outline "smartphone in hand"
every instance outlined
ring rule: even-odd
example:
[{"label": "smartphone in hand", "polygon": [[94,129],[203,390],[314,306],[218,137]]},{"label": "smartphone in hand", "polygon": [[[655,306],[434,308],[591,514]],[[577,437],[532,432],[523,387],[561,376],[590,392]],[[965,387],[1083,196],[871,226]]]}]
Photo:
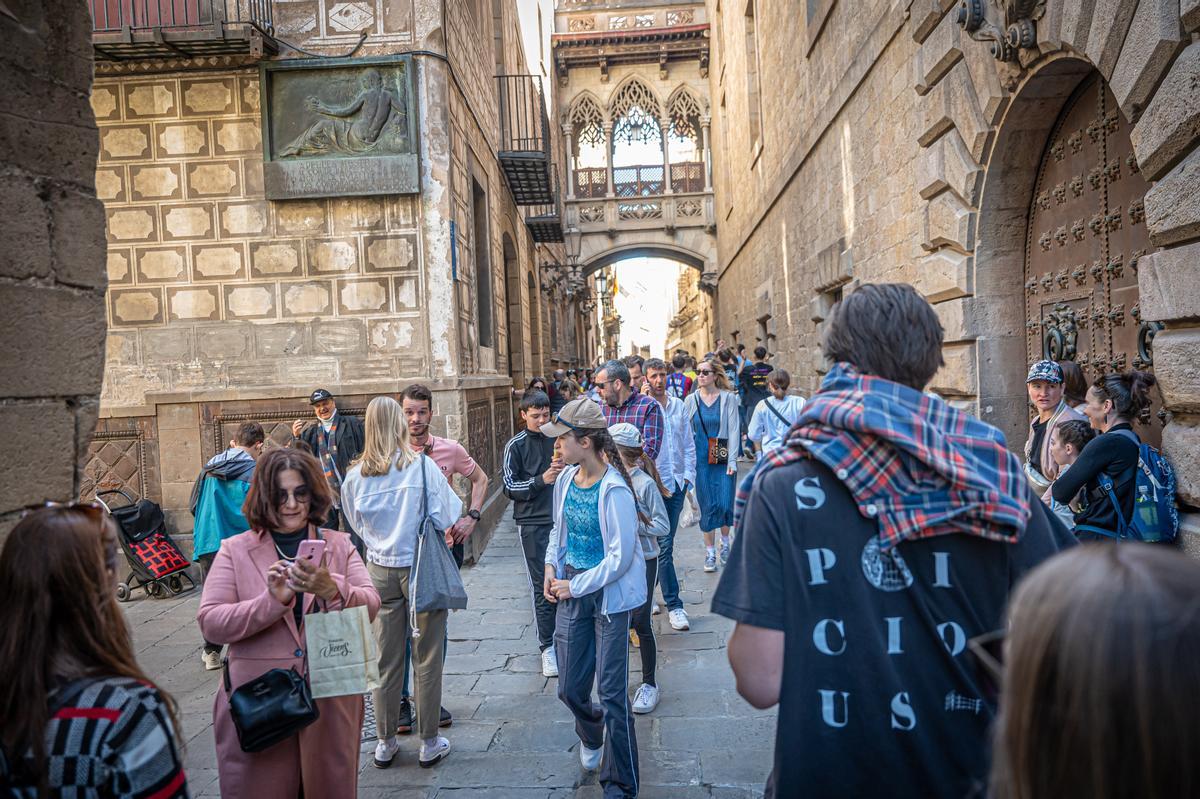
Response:
[{"label": "smartphone in hand", "polygon": [[297,560],[306,560],[315,566],[319,566],[323,557],[326,546],[326,541],[322,539],[306,539],[300,542],[297,553]]}]

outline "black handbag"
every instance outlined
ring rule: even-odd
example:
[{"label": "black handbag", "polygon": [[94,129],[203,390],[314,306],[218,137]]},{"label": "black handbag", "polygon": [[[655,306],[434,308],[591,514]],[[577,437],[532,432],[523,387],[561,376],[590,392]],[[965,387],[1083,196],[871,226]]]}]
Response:
[{"label": "black handbag", "polygon": [[231,691],[228,664],[224,661],[224,683],[229,702],[230,712],[242,751],[250,753],[262,751],[290,737],[319,718],[319,712],[307,680],[294,669],[275,668]]}]

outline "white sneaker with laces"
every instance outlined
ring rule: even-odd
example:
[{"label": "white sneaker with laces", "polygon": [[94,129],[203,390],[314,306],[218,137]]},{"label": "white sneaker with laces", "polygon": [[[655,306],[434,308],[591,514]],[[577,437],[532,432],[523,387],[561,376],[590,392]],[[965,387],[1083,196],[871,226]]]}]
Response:
[{"label": "white sneaker with laces", "polygon": [[703,572],[710,573],[717,571],[717,559],[715,553],[707,554],[703,566]]},{"label": "white sneaker with laces", "polygon": [[588,771],[596,771],[599,767],[601,763],[603,752],[603,746],[596,749],[590,749],[580,740],[580,759],[582,767]]},{"label": "white sneaker with laces", "polygon": [[656,707],[660,698],[660,693],[658,687],[644,683],[637,689],[632,706],[632,709],[635,714],[644,714],[652,712]]},{"label": "white sneaker with laces", "polygon": [[390,767],[394,759],[400,748],[400,744],[397,738],[393,736],[392,738],[378,740],[373,762],[374,766],[381,769]]},{"label": "white sneaker with laces", "polygon": [[420,747],[419,764],[423,768],[429,768],[435,765],[446,757],[450,752],[451,747],[450,742],[445,737],[438,736],[433,744],[423,742]]},{"label": "white sneaker with laces", "polygon": [[221,655],[221,651],[202,651],[202,661],[206,670],[218,670],[222,668]]},{"label": "white sneaker with laces", "polygon": [[661,615],[662,608],[657,602],[653,602],[651,612],[652,615]]},{"label": "white sneaker with laces", "polygon": [[552,643],[548,648],[541,652],[542,673],[544,677],[559,677],[559,669],[557,663],[556,651],[555,647]]},{"label": "white sneaker with laces", "polygon": [[690,626],[687,614],[684,609],[676,609],[670,611],[668,615],[669,623],[674,630],[681,631],[689,630]]}]

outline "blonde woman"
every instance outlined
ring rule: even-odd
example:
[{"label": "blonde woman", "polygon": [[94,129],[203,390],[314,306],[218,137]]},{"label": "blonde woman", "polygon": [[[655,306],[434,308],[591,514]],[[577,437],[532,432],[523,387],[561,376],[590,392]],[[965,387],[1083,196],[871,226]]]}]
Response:
[{"label": "blonde woman", "polygon": [[696,494],[701,511],[700,526],[706,549],[704,572],[717,571],[718,554],[714,535],[719,527],[721,535],[719,561],[724,566],[730,550],[730,529],[732,525],[736,479],[737,445],[741,435],[739,401],[737,393],[733,391],[724,369],[717,364],[715,359],[705,359],[696,366],[696,382],[698,387],[684,399],[685,415],[692,427],[697,455],[697,473]]},{"label": "blonde woman", "polygon": [[[382,600],[377,626],[380,649],[381,686],[373,695],[378,740],[373,763],[377,768],[390,767],[399,749],[398,734],[406,642],[409,637],[409,580],[423,508],[439,529],[448,530],[461,515],[462,504],[433,460],[411,450],[407,425],[400,404],[388,396],[370,401],[365,415],[365,445],[362,455],[352,464],[343,483],[341,497],[343,513],[365,542],[369,575]],[[450,741],[438,735],[447,610],[415,614],[422,636],[412,641],[416,701],[416,727],[421,739],[419,762],[422,767],[431,767],[449,755]]]}]

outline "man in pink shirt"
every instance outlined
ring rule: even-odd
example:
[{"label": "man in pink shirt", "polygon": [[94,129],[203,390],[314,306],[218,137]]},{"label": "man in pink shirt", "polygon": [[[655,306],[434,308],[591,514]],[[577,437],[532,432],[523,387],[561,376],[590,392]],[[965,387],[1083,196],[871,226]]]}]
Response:
[{"label": "man in pink shirt", "polygon": [[[467,513],[447,531],[453,542],[452,552],[460,568],[464,560],[463,543],[472,533],[480,517],[489,482],[488,477],[459,442],[435,436],[429,430],[432,414],[432,392],[425,385],[411,384],[402,391],[400,397],[402,410],[408,423],[411,448],[416,452],[422,452],[436,463],[448,481],[453,485],[453,474],[461,475],[471,482],[471,494]],[[409,682],[410,656],[406,652],[404,695],[400,713],[401,717],[399,732],[404,735],[411,732],[413,715],[409,694]],[[442,707],[440,727],[449,727],[452,722],[452,715]]]}]

